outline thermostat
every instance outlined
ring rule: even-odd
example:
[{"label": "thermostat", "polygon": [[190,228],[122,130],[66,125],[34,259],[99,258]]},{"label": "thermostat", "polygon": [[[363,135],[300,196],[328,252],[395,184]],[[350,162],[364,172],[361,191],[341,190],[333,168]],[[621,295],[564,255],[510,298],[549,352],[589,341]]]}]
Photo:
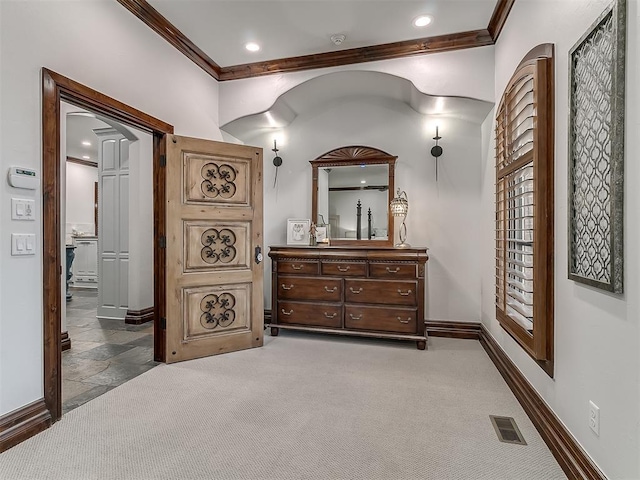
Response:
[{"label": "thermostat", "polygon": [[35,170],[22,167],[10,167],[8,174],[8,178],[9,184],[13,187],[33,190],[37,189],[39,183],[39,179]]}]

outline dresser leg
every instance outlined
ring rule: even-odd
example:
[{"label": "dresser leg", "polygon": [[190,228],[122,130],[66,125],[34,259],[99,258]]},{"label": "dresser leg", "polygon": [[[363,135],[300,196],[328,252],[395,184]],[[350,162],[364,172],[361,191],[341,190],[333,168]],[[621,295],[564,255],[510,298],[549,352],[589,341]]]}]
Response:
[{"label": "dresser leg", "polygon": [[271,327],[271,336],[278,336],[279,332],[279,328],[275,327]]},{"label": "dresser leg", "polygon": [[417,349],[421,350],[425,350],[426,348],[426,341],[422,340],[418,341],[417,342]]}]

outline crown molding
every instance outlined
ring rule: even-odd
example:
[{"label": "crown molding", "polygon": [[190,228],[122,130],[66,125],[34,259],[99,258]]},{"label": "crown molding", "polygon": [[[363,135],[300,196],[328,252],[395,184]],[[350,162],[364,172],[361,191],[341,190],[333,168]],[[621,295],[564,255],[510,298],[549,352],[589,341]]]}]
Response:
[{"label": "crown molding", "polygon": [[219,81],[220,73],[220,66],[215,63],[205,52],[198,47],[185,35],[145,0],[115,0],[117,1],[177,49],[215,79]]},{"label": "crown molding", "polygon": [[73,163],[86,166],[98,168],[98,163],[95,161],[77,158],[78,157],[67,156],[66,159],[67,162]]},{"label": "crown molding", "polygon": [[332,67],[433,53],[439,53],[458,50],[492,45],[496,42],[507,19],[515,0],[498,0],[487,29],[483,29],[370,46],[280,59],[221,67],[217,64],[186,36],[145,0],[116,0],[122,5],[215,79],[219,81],[237,80],[273,74]]},{"label": "crown molding", "polygon": [[488,31],[484,29],[411,40],[330,52],[238,65],[222,68],[220,77],[221,81],[242,79],[278,73],[294,72],[304,70],[315,69],[399,58],[428,53],[438,53],[490,45],[494,43]]},{"label": "crown molding", "polygon": [[515,2],[515,0],[499,0],[494,10],[487,29],[494,43],[497,41],[502,29]]}]

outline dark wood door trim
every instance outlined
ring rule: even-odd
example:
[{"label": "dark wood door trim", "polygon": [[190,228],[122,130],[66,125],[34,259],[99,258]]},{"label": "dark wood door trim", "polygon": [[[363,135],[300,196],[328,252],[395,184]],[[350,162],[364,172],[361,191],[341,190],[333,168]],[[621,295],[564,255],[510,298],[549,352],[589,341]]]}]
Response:
[{"label": "dark wood door trim", "polygon": [[268,61],[221,67],[184,34],[155,9],[145,0],[116,0],[122,5],[216,80],[223,81],[241,79],[278,73],[284,73],[405,57],[419,54],[436,53],[490,45],[495,43],[507,19],[515,0],[498,0],[487,29],[462,32],[344,50],[277,59]]},{"label": "dark wood door trim", "polygon": [[481,324],[479,340],[486,352],[527,414],[568,478],[581,479],[606,480],[606,477],[595,464],[542,398],[508,356],[502,348],[488,331],[485,326]]},{"label": "dark wood door trim", "polygon": [[[166,362],[166,303],[165,299],[166,283],[166,216],[165,212],[166,206],[166,135],[154,131],[153,140],[153,175],[154,191],[153,195],[154,213],[153,225],[154,231],[154,339],[154,360],[158,362]],[[162,266],[162,268],[155,267]]]},{"label": "dark wood door trim", "polygon": [[43,399],[38,400],[6,414],[0,417],[0,453],[33,436],[49,427],[52,422],[50,413]]},{"label": "dark wood door trim", "polygon": [[[114,99],[50,70],[42,68],[42,112],[43,144],[42,180],[43,200],[43,304],[44,376],[44,401],[52,422],[58,421],[62,413],[61,388],[61,280],[62,264],[60,234],[61,230],[60,213],[61,202],[60,187],[61,183],[60,152],[60,102],[64,100],[97,113],[105,115],[125,124],[150,132],[154,137],[154,170],[163,154],[164,143],[156,141],[168,133],[173,133],[173,126],[144,113]],[[157,198],[164,198],[164,183],[158,183],[162,178],[154,176],[154,224],[164,222],[164,203],[158,202]],[[158,280],[164,273],[164,263],[157,263],[161,256],[156,255],[154,264],[155,278],[154,287],[156,291],[163,286]],[[156,297],[158,309],[162,309],[163,297]],[[154,332],[158,337],[159,322],[155,321]],[[156,343],[156,350],[164,346]],[[155,229],[156,238],[160,232]]]},{"label": "dark wood door trim", "polygon": [[61,100],[66,100],[73,104],[110,117],[119,122],[151,132],[157,131],[163,133],[173,132],[173,126],[119,101],[48,69],[43,67],[43,85],[50,83],[51,92],[46,92],[59,96]]},{"label": "dark wood door trim", "polygon": [[203,51],[198,47],[185,35],[145,0],[116,0],[123,6],[141,20],[148,26],[216,80],[219,80],[221,67]]}]

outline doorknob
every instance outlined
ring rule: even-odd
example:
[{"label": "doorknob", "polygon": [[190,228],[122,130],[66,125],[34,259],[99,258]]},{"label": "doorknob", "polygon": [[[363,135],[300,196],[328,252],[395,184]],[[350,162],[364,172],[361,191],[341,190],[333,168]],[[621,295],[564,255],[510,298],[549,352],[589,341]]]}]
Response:
[{"label": "doorknob", "polygon": [[255,260],[256,264],[260,264],[263,260],[263,256],[261,252],[261,248],[260,246],[256,246],[255,249]]}]

